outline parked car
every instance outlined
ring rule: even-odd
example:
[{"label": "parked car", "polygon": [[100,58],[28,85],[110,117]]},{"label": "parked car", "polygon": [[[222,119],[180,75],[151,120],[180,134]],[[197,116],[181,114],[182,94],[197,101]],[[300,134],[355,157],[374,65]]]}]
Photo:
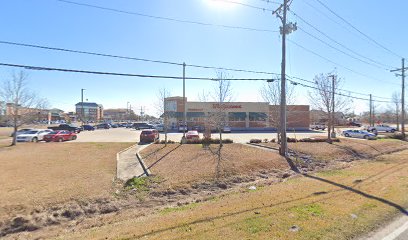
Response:
[{"label": "parked car", "polygon": [[43,137],[44,141],[49,142],[53,141],[54,142],[60,142],[72,140],[76,140],[77,138],[77,137],[76,133],[65,130],[60,130],[62,131],[53,131]]},{"label": "parked car", "polygon": [[231,128],[228,126],[224,126],[222,130],[222,132],[227,133],[231,133]]},{"label": "parked car", "polygon": [[191,140],[200,139],[198,131],[188,131],[186,134],[186,138],[187,140]]},{"label": "parked car", "polygon": [[360,123],[354,122],[350,122],[346,125],[353,126],[360,127],[363,125]]},{"label": "parked car", "polygon": [[346,130],[342,132],[342,135],[346,137],[360,138],[369,139],[376,139],[376,135],[363,130]]},{"label": "parked car", "polygon": [[155,126],[155,129],[159,131],[160,132],[164,132],[164,125],[163,124],[159,124]]},{"label": "parked car", "polygon": [[137,129],[135,130],[148,129],[154,129],[154,126],[146,123],[134,123],[133,126],[133,128]]},{"label": "parked car", "polygon": [[17,136],[16,140],[18,141],[16,142],[35,142],[42,141],[45,135],[46,135],[53,131],[50,129],[42,129],[38,130],[31,130]]},{"label": "parked car", "polygon": [[110,123],[111,128],[118,128],[118,124],[116,124],[112,123],[111,125]]},{"label": "parked car", "polygon": [[157,140],[159,140],[159,132],[155,129],[145,129],[147,130],[143,130],[140,135],[140,142],[153,142]]},{"label": "parked car", "polygon": [[35,130],[31,128],[27,128],[23,129],[17,130],[17,132],[14,132],[9,136],[12,137],[13,137],[15,133],[16,133],[16,136],[18,136],[32,130]]},{"label": "parked car", "polygon": [[188,131],[187,125],[179,125],[178,130],[180,132]]},{"label": "parked car", "polygon": [[326,128],[327,127],[323,124],[319,123],[315,123],[310,125],[310,129],[315,130],[325,130]]},{"label": "parked car", "polygon": [[47,128],[55,131],[62,130],[66,130],[72,132],[79,133],[81,132],[81,128],[71,124],[60,124],[59,126],[49,127]]},{"label": "parked car", "polygon": [[197,125],[198,126],[194,126],[190,129],[194,131],[203,132],[205,130],[204,127]]},{"label": "parked car", "polygon": [[82,127],[84,131],[94,131],[95,129],[96,128],[90,125],[83,125]]},{"label": "parked car", "polygon": [[100,123],[102,124],[98,124],[94,127],[96,127],[96,129],[109,129],[110,127],[111,126],[107,123]]},{"label": "parked car", "polygon": [[367,131],[372,132],[376,131],[379,132],[389,132],[394,133],[396,130],[396,128],[388,126],[390,125],[379,124],[381,125],[377,125],[373,127],[367,127]]}]

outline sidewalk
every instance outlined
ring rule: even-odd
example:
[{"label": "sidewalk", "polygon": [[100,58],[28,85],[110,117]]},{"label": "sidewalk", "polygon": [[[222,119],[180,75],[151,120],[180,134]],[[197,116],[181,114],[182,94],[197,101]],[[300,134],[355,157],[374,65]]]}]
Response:
[{"label": "sidewalk", "polygon": [[135,145],[131,147],[122,151],[117,154],[117,166],[116,177],[121,180],[126,181],[136,176],[140,176],[140,175],[144,174],[143,168],[142,167],[137,159],[136,154],[139,151],[148,146],[149,145]]}]

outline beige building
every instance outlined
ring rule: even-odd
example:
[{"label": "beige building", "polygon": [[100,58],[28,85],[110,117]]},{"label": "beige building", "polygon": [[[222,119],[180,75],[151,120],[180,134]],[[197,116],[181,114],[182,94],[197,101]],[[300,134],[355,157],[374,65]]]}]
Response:
[{"label": "beige building", "polygon": [[76,104],[75,103],[76,111],[76,115],[78,116],[79,120],[82,120],[86,122],[90,121],[95,122],[103,120],[104,114],[104,110],[102,105],[100,104],[89,102],[80,102]]},{"label": "beige building", "polygon": [[[264,102],[232,102],[220,104],[216,102],[188,102],[186,98],[186,117],[188,127],[197,126],[204,126],[212,115],[222,113],[225,117],[225,124],[235,130],[254,129],[276,129],[279,116],[279,106],[274,105]],[[287,107],[287,127],[291,129],[305,130],[309,129],[310,121],[310,113],[308,105],[292,105]],[[173,129],[183,123],[184,108],[183,97],[171,97],[165,99],[165,109],[169,116],[169,124]]]}]

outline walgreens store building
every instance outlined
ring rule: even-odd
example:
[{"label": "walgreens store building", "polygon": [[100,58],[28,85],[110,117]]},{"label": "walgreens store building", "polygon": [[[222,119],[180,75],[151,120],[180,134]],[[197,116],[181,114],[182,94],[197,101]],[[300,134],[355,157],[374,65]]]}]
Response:
[{"label": "walgreens store building", "polygon": [[[221,108],[225,117],[226,125],[230,126],[232,130],[276,130],[276,127],[279,120],[279,105],[269,105],[269,103],[263,102],[230,102],[221,104],[216,102],[188,102],[186,98],[186,109],[187,125],[190,129],[193,126],[200,126],[204,127],[208,119],[208,117],[215,113],[219,113]],[[310,109],[309,105],[287,105],[287,128],[294,130],[308,130],[310,123]],[[169,118],[169,126],[175,129],[183,122],[184,105],[182,97],[171,97],[165,99],[165,111],[168,112]]]}]

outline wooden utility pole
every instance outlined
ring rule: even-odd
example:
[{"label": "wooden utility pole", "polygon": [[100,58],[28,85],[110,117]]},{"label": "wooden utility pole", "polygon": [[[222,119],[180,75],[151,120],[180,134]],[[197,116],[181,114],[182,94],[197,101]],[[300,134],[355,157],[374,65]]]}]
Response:
[{"label": "wooden utility pole", "polygon": [[372,101],[372,94],[370,94],[369,97],[370,97],[369,100],[370,98],[369,106],[370,110],[369,108],[369,126],[373,126],[373,118],[372,113],[373,115],[372,110],[373,110]]},{"label": "wooden utility pole", "polygon": [[187,127],[186,112],[186,106],[185,89],[185,71],[186,65],[187,64],[183,63],[183,139],[185,139],[186,127]]},{"label": "wooden utility pole", "polygon": [[332,117],[331,115],[332,123],[332,128],[331,137],[334,138],[336,137],[335,130],[334,132],[335,116],[335,77],[336,77],[335,75],[331,75],[332,79]]},{"label": "wooden utility pole", "polygon": [[[280,155],[287,156],[287,140],[286,129],[287,125],[286,98],[286,35],[291,33],[297,29],[296,24],[291,23],[287,23],[288,0],[284,0],[282,5],[276,10],[271,13],[281,19],[282,23],[282,27],[280,28],[280,32],[282,36],[282,52],[281,75],[281,81],[280,104],[280,130],[279,128],[280,134]],[[280,15],[282,12],[282,16]]]},{"label": "wooden utility pole", "polygon": [[402,84],[401,103],[401,132],[403,136],[404,140],[405,138],[405,70],[408,69],[408,68],[405,67],[405,58],[402,58],[402,68],[400,69],[391,70],[391,72],[397,72],[401,71],[401,74],[396,74],[397,76],[401,76],[402,78]]}]

